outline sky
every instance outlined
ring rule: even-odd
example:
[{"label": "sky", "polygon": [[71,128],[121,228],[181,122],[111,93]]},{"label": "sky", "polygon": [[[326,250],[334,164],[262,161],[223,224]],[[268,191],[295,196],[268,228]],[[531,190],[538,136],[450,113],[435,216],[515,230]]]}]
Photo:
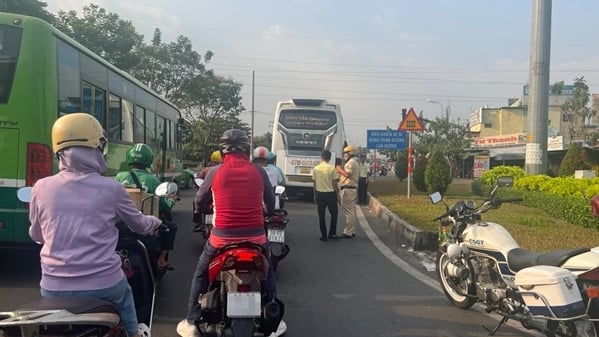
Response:
[{"label": "sky", "polygon": [[[397,128],[401,120],[401,108],[412,108],[426,118],[436,118],[449,108],[451,119],[465,124],[473,110],[482,106],[499,107],[507,105],[507,99],[522,97],[523,85],[529,82],[530,39],[533,0],[387,0],[288,0],[282,1],[212,0],[96,0],[92,2],[132,22],[148,43],[155,28],[160,28],[164,42],[171,42],[181,35],[190,39],[196,51],[202,54],[209,50],[215,54],[208,65],[216,74],[231,78],[243,84],[242,93],[245,110],[240,117],[250,124],[253,102],[255,135],[272,132],[274,110],[278,101],[293,98],[322,98],[340,104],[349,144],[365,147],[367,130]],[[599,93],[599,0],[557,0],[552,3],[550,84],[560,80],[570,85],[575,78],[584,76],[592,93]],[[49,11],[68,10],[82,11],[88,0],[47,0]],[[252,70],[255,74],[254,97],[252,101]]]}]

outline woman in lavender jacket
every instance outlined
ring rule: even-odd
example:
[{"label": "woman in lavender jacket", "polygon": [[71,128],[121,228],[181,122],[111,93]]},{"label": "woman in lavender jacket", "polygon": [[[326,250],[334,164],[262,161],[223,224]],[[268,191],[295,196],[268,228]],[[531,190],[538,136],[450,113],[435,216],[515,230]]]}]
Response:
[{"label": "woman in lavender jacket", "polygon": [[119,311],[123,325],[129,336],[139,336],[137,318],[131,289],[121,268],[121,260],[115,251],[118,239],[117,221],[122,221],[130,226],[133,231],[142,234],[149,234],[162,223],[157,217],[144,215],[138,210],[122,185],[110,178],[101,175],[106,169],[106,163],[103,156],[107,143],[102,126],[93,116],[83,113],[73,113],[59,118],[54,124],[52,130],[53,149],[59,161],[59,173],[39,180],[33,186],[29,218],[31,225],[29,233],[33,240],[43,245],[40,252],[42,275],[40,284],[42,297],[76,296],[97,297],[113,302]]}]

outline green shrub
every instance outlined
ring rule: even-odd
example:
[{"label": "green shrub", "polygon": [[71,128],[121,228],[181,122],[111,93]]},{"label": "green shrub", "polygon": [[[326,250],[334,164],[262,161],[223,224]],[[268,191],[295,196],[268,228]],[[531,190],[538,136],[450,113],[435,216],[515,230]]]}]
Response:
[{"label": "green shrub", "polygon": [[481,175],[480,179],[485,185],[495,186],[497,182],[497,178],[505,176],[509,176],[513,177],[516,182],[520,178],[524,177],[526,174],[522,168],[518,166],[506,166],[502,165],[494,167],[490,170],[486,171]]},{"label": "green shrub", "polygon": [[471,184],[472,192],[477,195],[483,197],[488,196],[490,193],[493,187],[484,183],[481,179],[475,179]]},{"label": "green shrub", "polygon": [[528,175],[523,177],[522,177],[515,181],[514,186],[515,188],[520,189],[531,191],[539,191],[541,185],[548,181],[554,179],[546,175]]},{"label": "green shrub", "polygon": [[524,201],[523,205],[540,209],[544,211],[549,215],[583,227],[599,229],[599,219],[592,216],[591,208],[589,200],[575,197],[567,197],[542,193],[526,191],[521,191]]},{"label": "green shrub", "polygon": [[408,164],[406,151],[398,151],[397,154],[397,160],[394,166],[394,168],[395,176],[401,181],[402,181],[408,177],[408,173],[407,168]]},{"label": "green shrub", "polygon": [[564,157],[560,165],[559,172],[559,176],[569,176],[574,174],[576,170],[587,170],[591,168],[591,165],[586,154],[586,151],[580,147],[577,143],[571,143],[569,148]]},{"label": "green shrub", "polygon": [[437,191],[443,194],[446,192],[448,187],[451,182],[451,173],[449,164],[443,154],[439,149],[436,148],[431,152],[425,172],[425,182],[428,193],[432,193]]},{"label": "green shrub", "polygon": [[412,181],[415,187],[418,191],[425,192],[427,191],[425,180],[425,172],[427,165],[427,158],[422,155],[418,155],[415,160],[415,166],[412,175]]}]

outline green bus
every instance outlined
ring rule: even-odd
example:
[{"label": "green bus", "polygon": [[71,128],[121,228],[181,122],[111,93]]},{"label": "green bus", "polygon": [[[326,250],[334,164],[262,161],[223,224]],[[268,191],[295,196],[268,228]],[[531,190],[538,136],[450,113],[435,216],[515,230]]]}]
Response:
[{"label": "green bus", "polygon": [[27,234],[29,225],[27,205],[17,200],[16,191],[21,186],[33,186],[38,179],[57,173],[57,162],[51,146],[51,126],[58,117],[72,112],[83,112],[93,114],[103,125],[109,138],[109,151],[106,157],[108,165],[107,176],[114,176],[117,172],[128,169],[125,160],[126,151],[132,143],[146,143],[155,150],[154,172],[164,180],[177,181],[183,172],[177,156],[180,151],[179,131],[183,121],[179,110],[172,104],[128,74],[120,70],[44,21],[36,18],[11,13],[0,13],[0,246],[20,245],[32,242]]}]

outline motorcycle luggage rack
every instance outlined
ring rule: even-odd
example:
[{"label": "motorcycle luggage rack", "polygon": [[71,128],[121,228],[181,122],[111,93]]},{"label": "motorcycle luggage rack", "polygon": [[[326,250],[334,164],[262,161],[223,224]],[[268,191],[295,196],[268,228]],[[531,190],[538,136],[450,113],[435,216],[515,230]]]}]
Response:
[{"label": "motorcycle luggage rack", "polygon": [[[550,321],[566,321],[583,320],[591,322],[599,322],[599,318],[592,318],[588,315],[593,299],[589,298],[586,305],[585,313],[577,316],[565,317],[558,317],[555,313],[551,308],[546,298],[542,295],[538,293],[534,292],[521,292],[522,295],[530,295],[537,296],[544,304],[550,313],[551,317],[543,315],[536,315],[530,314],[530,318],[540,319]],[[489,336],[493,336],[500,328],[503,325],[511,318],[517,318],[512,315],[516,312],[511,312],[505,315],[502,315],[503,317],[499,323],[492,330],[481,324],[482,327],[487,331]],[[494,311],[498,308],[494,307],[490,307],[485,311],[490,312]]]}]

